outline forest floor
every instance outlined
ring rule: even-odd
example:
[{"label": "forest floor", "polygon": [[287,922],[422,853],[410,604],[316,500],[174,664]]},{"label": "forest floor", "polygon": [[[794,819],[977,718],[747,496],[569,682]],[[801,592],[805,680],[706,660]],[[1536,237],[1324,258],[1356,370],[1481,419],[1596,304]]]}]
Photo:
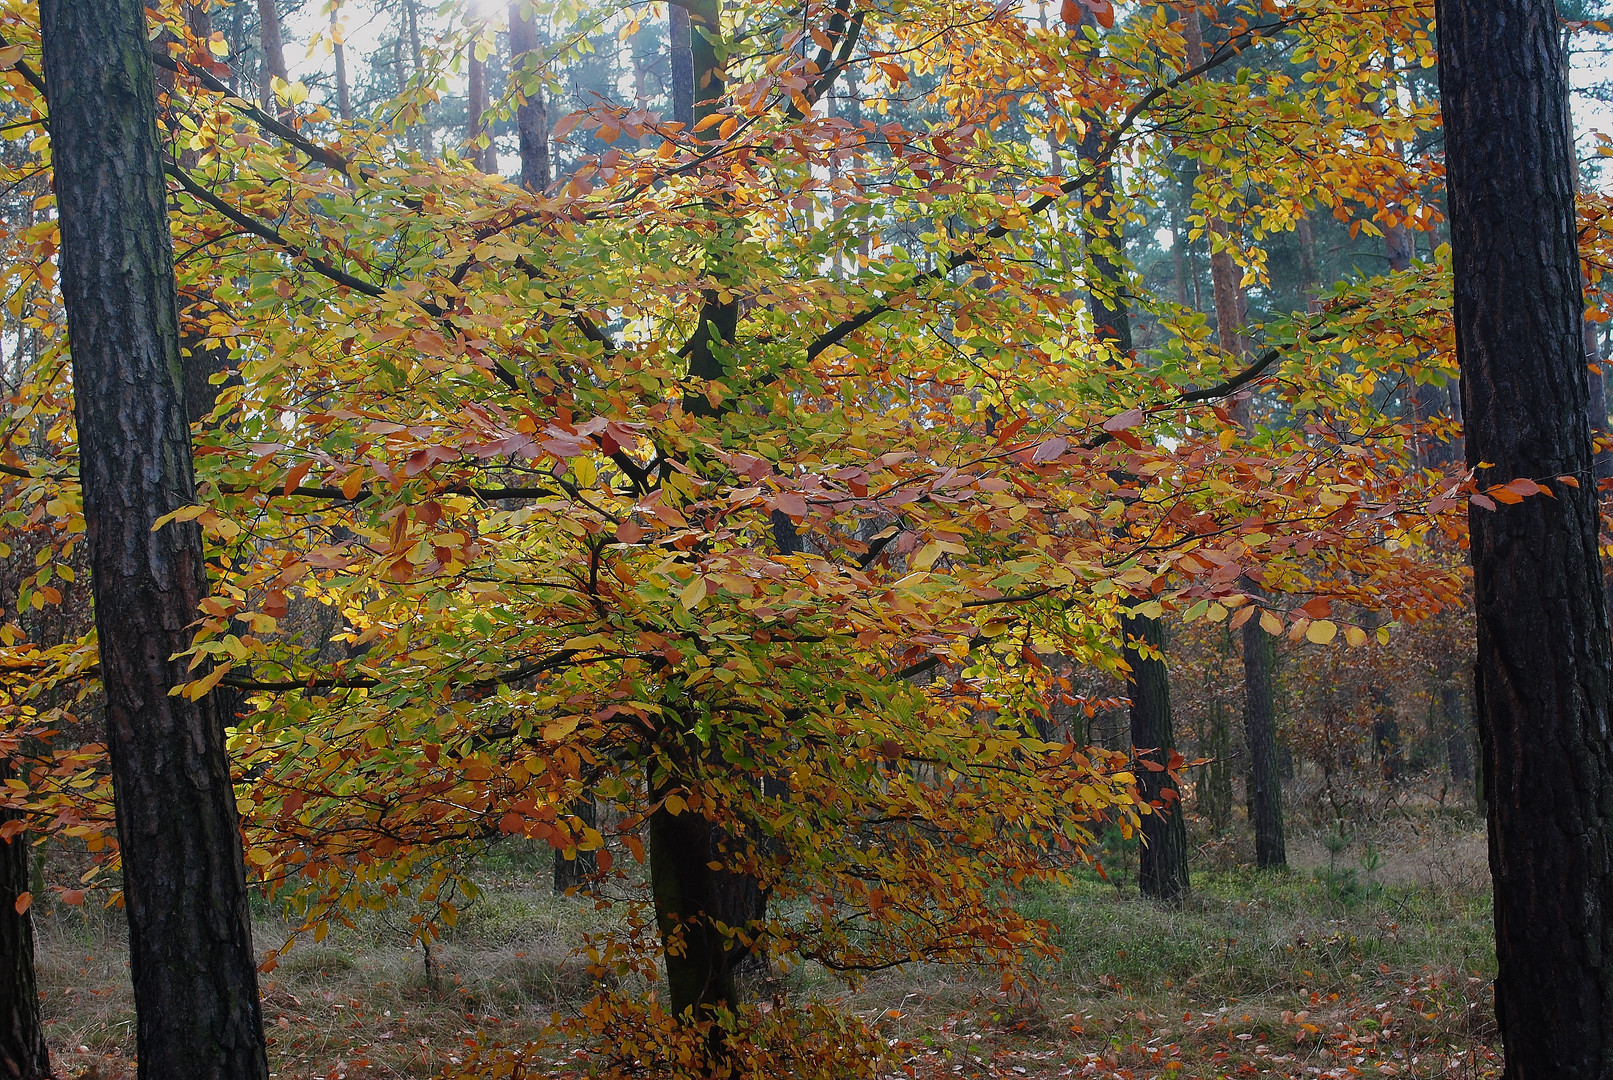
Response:
[{"label": "forest floor", "polygon": [[[1482,823],[1471,813],[1421,810],[1392,814],[1350,836],[1294,836],[1288,872],[1257,873],[1239,865],[1244,840],[1202,843],[1195,859],[1192,899],[1176,909],[1138,899],[1124,848],[1109,852],[1109,881],[1085,871],[1070,889],[1042,889],[1024,899],[1028,911],[1051,922],[1063,957],[1036,965],[1031,991],[1006,995],[992,974],[924,966],[883,973],[850,992],[810,966],[756,988],[762,996],[833,999],[879,1028],[903,1074],[922,1078],[1181,1077],[1480,1077],[1500,1074],[1489,996],[1494,964]],[[432,976],[404,927],[375,920],[293,948],[262,985],[273,1075],[290,1080],[431,1077],[454,1063],[478,1031],[514,1044],[535,1036],[554,1011],[587,999],[593,988],[574,950],[586,930],[600,926],[591,903],[550,895],[546,862],[535,853],[508,852],[489,866],[498,880],[432,951]],[[56,905],[38,920],[40,981],[57,1075],[102,1080],[133,1077],[133,1013],[119,912]],[[283,926],[259,912],[258,937],[266,947],[280,945]]]}]

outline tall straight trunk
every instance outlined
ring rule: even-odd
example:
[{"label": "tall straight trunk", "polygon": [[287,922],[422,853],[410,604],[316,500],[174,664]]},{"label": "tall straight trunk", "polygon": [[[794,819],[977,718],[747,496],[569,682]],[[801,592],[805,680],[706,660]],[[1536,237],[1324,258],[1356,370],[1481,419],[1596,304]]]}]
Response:
[{"label": "tall straight trunk", "polygon": [[1461,784],[1471,783],[1473,774],[1469,735],[1469,722],[1463,707],[1461,689],[1455,680],[1447,678],[1440,685],[1439,693],[1441,718],[1447,750],[1447,758],[1450,777],[1453,782]]},{"label": "tall straight trunk", "polygon": [[470,159],[475,168],[484,173],[496,172],[496,153],[490,141],[486,147],[478,145],[486,130],[485,115],[488,110],[487,74],[485,61],[477,56],[477,42],[472,42],[469,47],[467,101],[467,141],[470,145]]},{"label": "tall straight trunk", "polygon": [[671,101],[674,121],[683,124],[686,136],[694,125],[694,82],[689,11],[680,4],[669,4],[669,54],[671,89]]},{"label": "tall straight trunk", "polygon": [[1296,238],[1298,246],[1301,279],[1300,286],[1300,298],[1307,311],[1311,303],[1316,299],[1319,282],[1319,276],[1315,255],[1315,242],[1312,227],[1308,215],[1300,215],[1296,227]]},{"label": "tall straight trunk", "polygon": [[[345,43],[338,41],[333,44],[333,52],[337,93],[338,115],[345,123],[353,119],[350,88],[346,66]],[[340,3],[331,6],[330,20],[333,30],[340,25]]]},{"label": "tall straight trunk", "polygon": [[[549,123],[543,90],[539,86],[530,97],[522,90],[516,118],[521,171],[520,180],[521,186],[532,192],[543,192],[552,182],[549,145]],[[521,17],[521,3],[510,4],[509,12],[511,61],[511,73],[517,78],[539,48],[534,21]]]},{"label": "tall straight trunk", "polygon": [[[404,10],[411,51],[412,74],[419,85],[424,86],[425,69],[418,20],[418,5],[416,0],[404,0]],[[418,128],[424,155],[428,158],[434,157],[433,141],[430,127],[424,120],[423,111],[422,118]]]},{"label": "tall straight trunk", "polygon": [[[12,1080],[44,1080],[51,1075],[48,1051],[43,1033],[34,969],[34,945],[31,914],[25,902],[19,912],[19,903],[29,891],[29,849],[23,833],[7,838],[3,826],[20,817],[16,812],[0,810],[0,1076]],[[0,787],[15,776],[10,759],[0,752]]]},{"label": "tall straight trunk", "polygon": [[1498,972],[1495,997],[1508,1077],[1605,1077],[1613,1073],[1613,653],[1597,542],[1598,524],[1574,201],[1571,129],[1554,0],[1436,0],[1440,87],[1445,136],[1457,358],[1461,369],[1468,464],[1487,462],[1486,484],[1525,478],[1548,484],[1552,493],[1489,509],[1469,507],[1477,635],[1475,702],[1493,881]]},{"label": "tall straight trunk", "polygon": [[[1286,856],[1278,756],[1275,734],[1275,706],[1272,674],[1275,662],[1275,646],[1256,618],[1248,620],[1242,628],[1246,738],[1250,753],[1250,769],[1246,791],[1256,843],[1256,866],[1262,869],[1286,866]],[[1230,356],[1247,356],[1247,344],[1241,332],[1244,308],[1239,270],[1226,245],[1229,233],[1225,223],[1212,217],[1207,223],[1211,238],[1211,274],[1219,347]],[[1188,7],[1183,13],[1189,65],[1196,67],[1205,61],[1197,7]],[[1247,397],[1234,402],[1233,413],[1249,432],[1253,430]]]},{"label": "tall straight trunk", "polygon": [[194,702],[169,690],[190,680],[185,661],[169,659],[190,645],[189,630],[206,587],[200,531],[187,523],[152,531],[158,517],[194,502],[195,490],[183,394],[176,294],[156,116],[155,87],[142,0],[42,0],[40,14],[61,236],[60,270],[74,385],[79,459],[118,834],[122,855],[140,1076],[165,1080],[257,1080],[267,1073],[237,810],[217,703],[208,695]]},{"label": "tall straight trunk", "polygon": [[[1130,669],[1127,678],[1133,751],[1146,763],[1137,773],[1142,796],[1153,808],[1142,820],[1143,843],[1139,853],[1139,890],[1144,897],[1175,902],[1189,893],[1186,833],[1179,789],[1169,770],[1174,743],[1168,672],[1163,658],[1164,634],[1161,619],[1133,613],[1121,619],[1124,655]],[[1088,282],[1088,307],[1095,331],[1121,357],[1133,352],[1133,339],[1123,262],[1123,219],[1114,212],[1114,169],[1106,163],[1098,174],[1084,241]],[[1104,134],[1094,121],[1077,148],[1080,157],[1091,162]],[[1084,21],[1096,25],[1089,12]]]},{"label": "tall straight trunk", "polygon": [[279,113],[272,84],[274,76],[289,83],[289,75],[284,56],[282,29],[275,0],[257,0],[260,23],[261,70],[259,91],[263,106],[267,111]]}]

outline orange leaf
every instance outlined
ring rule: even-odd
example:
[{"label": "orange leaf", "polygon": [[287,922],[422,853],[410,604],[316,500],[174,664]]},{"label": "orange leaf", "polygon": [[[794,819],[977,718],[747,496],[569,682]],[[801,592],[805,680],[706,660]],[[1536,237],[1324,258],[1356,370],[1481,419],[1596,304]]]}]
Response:
[{"label": "orange leaf", "polygon": [[25,914],[31,905],[32,899],[31,892],[26,891],[19,894],[14,903],[14,907],[16,914],[21,915]]},{"label": "orange leaf", "polygon": [[83,904],[87,893],[87,889],[78,889],[76,890],[64,890],[61,896],[62,901],[67,904],[76,906]]}]

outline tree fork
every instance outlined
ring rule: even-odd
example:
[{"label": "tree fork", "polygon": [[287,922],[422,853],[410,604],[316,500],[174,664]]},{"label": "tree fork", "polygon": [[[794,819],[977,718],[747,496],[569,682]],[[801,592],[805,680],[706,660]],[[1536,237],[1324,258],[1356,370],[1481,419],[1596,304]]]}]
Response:
[{"label": "tree fork", "polygon": [[137,0],[98,3],[44,0],[40,6],[46,88],[61,231],[61,284],[71,350],[80,468],[119,841],[122,848],[140,1077],[167,1080],[253,1080],[268,1076],[238,820],[218,704],[208,695],[196,701],[169,692],[191,679],[182,658],[206,583],[200,531],[190,522],[152,530],[158,517],[194,502],[195,490],[184,398],[176,290],[144,6]]}]

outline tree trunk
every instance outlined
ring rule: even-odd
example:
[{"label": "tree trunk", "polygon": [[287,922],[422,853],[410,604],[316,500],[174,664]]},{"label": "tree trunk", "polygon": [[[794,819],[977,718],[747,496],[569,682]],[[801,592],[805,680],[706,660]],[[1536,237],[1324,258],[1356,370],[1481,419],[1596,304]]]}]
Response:
[{"label": "tree trunk", "polygon": [[[597,854],[593,851],[579,851],[569,859],[561,848],[556,848],[554,852],[553,873],[553,891],[557,894],[564,894],[567,890],[582,884],[585,878],[597,871]],[[596,804],[591,796],[580,800],[576,806],[577,817],[587,826],[594,828],[597,824]]]},{"label": "tree trunk", "polygon": [[1244,668],[1246,737],[1250,754],[1248,799],[1255,840],[1257,869],[1274,869],[1286,866],[1286,855],[1278,747],[1276,742],[1272,674],[1275,663],[1275,646],[1272,636],[1260,627],[1258,618],[1252,618],[1241,628]]},{"label": "tree trunk", "polygon": [[[1131,741],[1143,765],[1137,772],[1141,795],[1154,809],[1142,819],[1143,843],[1139,852],[1139,888],[1142,896],[1174,903],[1189,893],[1188,852],[1180,793],[1168,770],[1174,746],[1168,674],[1162,656],[1145,657],[1139,652],[1128,647],[1128,692],[1131,697]],[[1126,641],[1136,640],[1156,651],[1163,649],[1163,626],[1159,619],[1127,615],[1121,622]]]},{"label": "tree trunk", "polygon": [[[411,51],[412,72],[417,84],[423,87],[425,71],[418,21],[418,5],[415,0],[404,0],[404,10]],[[429,159],[435,156],[430,126],[425,121],[423,107],[418,127],[424,156]]]},{"label": "tree trunk", "polygon": [[490,141],[486,147],[479,146],[479,141],[486,132],[484,117],[488,109],[488,96],[485,61],[477,57],[477,43],[473,41],[469,47],[467,109],[467,141],[470,146],[470,159],[474,167],[484,173],[496,172],[496,153]]},{"label": "tree trunk", "polygon": [[1436,0],[1454,288],[1454,318],[1469,466],[1488,461],[1485,484],[1538,479],[1553,492],[1491,509],[1469,506],[1477,636],[1475,711],[1480,736],[1497,943],[1496,1008],[1509,1077],[1601,1077],[1613,1074],[1613,777],[1613,657],[1597,542],[1598,527],[1572,177],[1573,151],[1554,0]]},{"label": "tree trunk", "polygon": [[[333,45],[333,52],[337,93],[338,115],[343,122],[350,122],[353,118],[350,89],[346,67],[345,44],[337,40]],[[330,19],[333,30],[340,25],[340,3],[332,5]]]},{"label": "tree trunk", "polygon": [[206,584],[200,531],[188,522],[152,531],[157,517],[194,502],[194,484],[182,384],[176,293],[144,9],[140,0],[98,4],[45,0],[39,6],[61,235],[60,274],[71,354],[84,507],[118,833],[122,852],[140,1076],[170,1080],[267,1077],[238,818],[217,703],[169,693],[193,677],[173,654],[185,649]]},{"label": "tree trunk", "polygon": [[[23,833],[7,839],[2,826],[21,817],[16,812],[0,810],[0,1076],[12,1080],[46,1080],[51,1074],[48,1052],[44,1038],[34,971],[34,947],[31,912],[26,908],[17,911],[18,899],[29,892],[29,849]],[[0,754],[0,787],[15,776],[10,759]]]},{"label": "tree trunk", "polygon": [[[516,118],[521,169],[520,182],[522,187],[535,193],[545,191],[552,181],[549,147],[549,123],[543,90],[539,86],[530,98],[522,87]],[[518,79],[538,47],[536,28],[532,21],[521,17],[521,3],[512,3],[509,9],[511,61],[512,76]]]},{"label": "tree trunk", "polygon": [[[1256,841],[1256,866],[1263,869],[1286,866],[1272,679],[1275,651],[1269,636],[1260,628],[1258,619],[1251,618],[1242,629],[1244,672],[1246,736],[1250,752],[1250,770],[1246,792]],[[1211,274],[1219,347],[1231,356],[1247,356],[1247,349],[1241,331],[1244,309],[1239,271],[1225,243],[1230,234],[1225,223],[1212,217],[1207,223],[1211,238]],[[1195,67],[1204,63],[1205,57],[1196,7],[1183,11],[1188,65]],[[1233,413],[1248,432],[1252,429],[1247,397],[1242,397],[1233,404]]]},{"label": "tree trunk", "polygon": [[1440,703],[1445,736],[1449,772],[1452,781],[1461,784],[1471,784],[1473,774],[1468,719],[1462,705],[1460,686],[1452,679],[1448,679],[1440,684]]},{"label": "tree trunk", "polygon": [[262,51],[260,85],[260,96],[265,110],[280,116],[284,111],[278,107],[272,84],[274,76],[289,83],[289,75],[284,56],[282,31],[275,0],[257,0],[260,22],[260,46]]},{"label": "tree trunk", "polygon": [[671,99],[674,121],[683,124],[686,137],[691,132],[694,122],[694,83],[690,20],[688,10],[679,4],[669,4],[669,34]]},{"label": "tree trunk", "polygon": [[[1129,669],[1126,688],[1130,699],[1131,744],[1142,762],[1137,776],[1143,797],[1154,809],[1142,819],[1143,844],[1139,854],[1139,886],[1142,896],[1174,903],[1190,891],[1185,826],[1179,790],[1169,770],[1174,741],[1168,674],[1162,655],[1164,633],[1160,618],[1128,614],[1120,620],[1124,650]],[[1123,219],[1114,213],[1114,169],[1106,164],[1098,175],[1085,242],[1089,292],[1088,306],[1095,332],[1121,357],[1133,352],[1133,343],[1127,287],[1122,266],[1124,240]],[[1099,123],[1092,122],[1078,148],[1078,156],[1091,161],[1103,135]],[[1095,20],[1088,11],[1082,21],[1095,26]],[[1145,647],[1153,656],[1132,647],[1133,641]]]},{"label": "tree trunk", "polygon": [[720,858],[712,843],[715,833],[708,819],[687,809],[677,815],[662,807],[651,816],[649,827],[649,862],[658,928],[667,952],[665,957],[670,1011],[679,1017],[688,1012],[694,1020],[709,1020],[718,1008],[734,1008],[739,1003],[733,963],[715,916],[719,903],[717,875],[709,865]]}]

